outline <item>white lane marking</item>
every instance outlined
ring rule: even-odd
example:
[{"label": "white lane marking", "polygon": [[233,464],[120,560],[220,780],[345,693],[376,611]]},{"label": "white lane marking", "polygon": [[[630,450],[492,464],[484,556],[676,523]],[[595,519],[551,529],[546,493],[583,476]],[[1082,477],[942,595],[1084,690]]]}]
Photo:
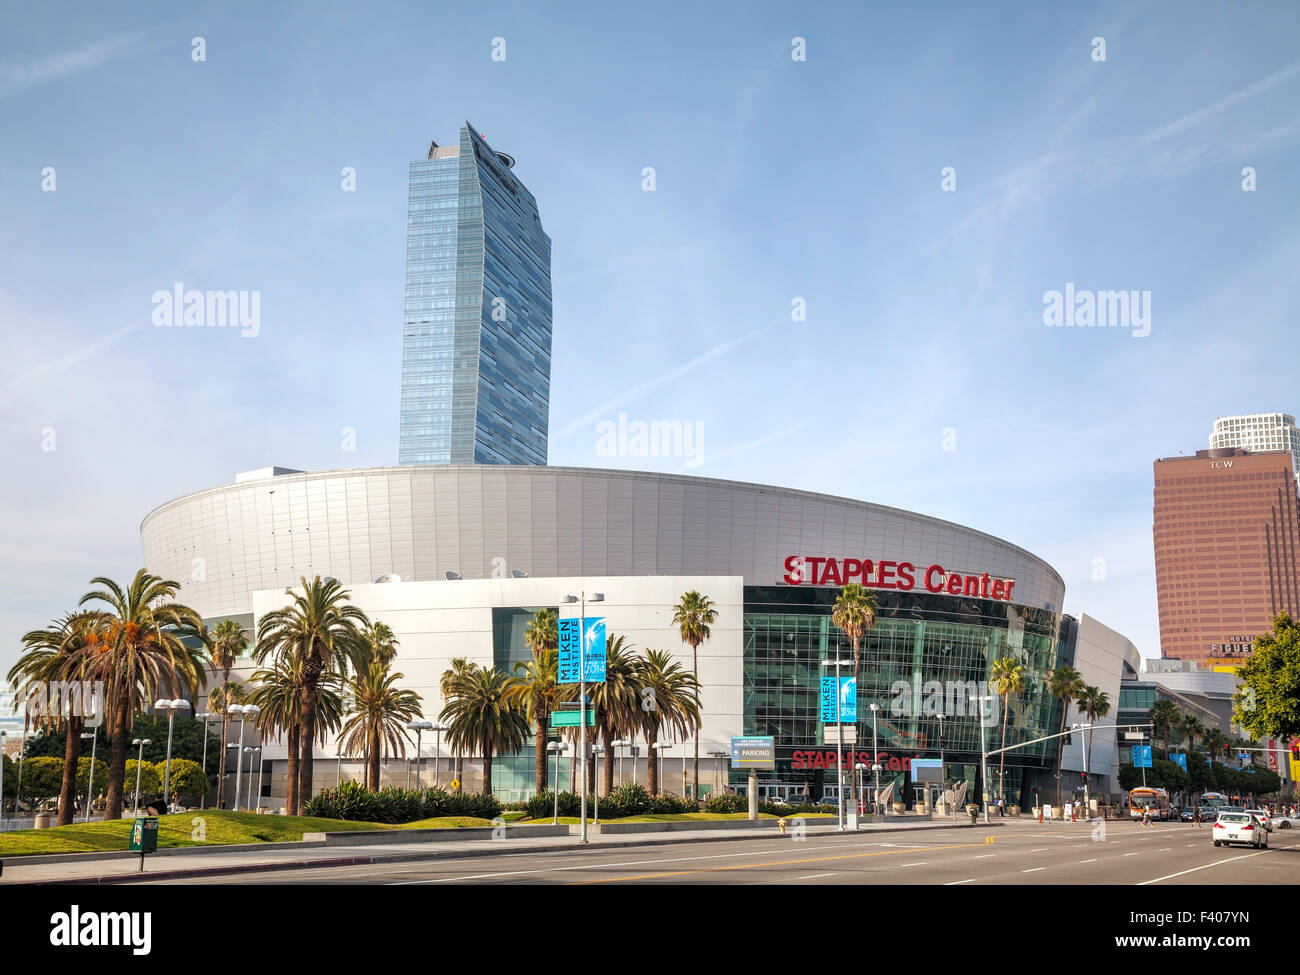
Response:
[{"label": "white lane marking", "polygon": [[900,865],[903,867],[907,867],[921,865],[925,865],[929,861],[922,861],[918,862],[908,863]]},{"label": "white lane marking", "polygon": [[970,878],[965,880],[945,883],[945,886],[966,884],[967,883],[975,882],[975,878]]},{"label": "white lane marking", "polygon": [[1037,849],[1032,849],[1027,852],[1041,852],[1049,849],[1051,848],[1035,848]]},{"label": "white lane marking", "polygon": [[1122,855],[1126,857],[1135,855],[1139,855],[1140,850],[1139,852],[1134,852],[1122,854]]},{"label": "white lane marking", "polygon": [[1021,871],[1024,873],[1041,871],[1047,869],[1042,867],[1037,868],[1032,868]]},{"label": "white lane marking", "polygon": [[1097,862],[1097,858],[1092,858],[1094,859],[1089,859],[1081,861],[1078,861],[1082,864]]},{"label": "white lane marking", "polygon": [[[1143,886],[1156,883],[1201,870],[1242,859],[1258,856],[1271,851],[1267,850],[1262,850],[1257,852],[1220,860],[1194,868],[1139,883],[1138,886]],[[1289,849],[1293,847],[1285,847],[1282,849]]]},{"label": "white lane marking", "polygon": [[993,854],[988,854],[984,855],[980,855],[972,858],[977,859],[990,858],[996,856]]},{"label": "white lane marking", "polygon": [[834,875],[832,871],[832,873],[824,873],[809,875],[797,878],[799,880],[805,880],[826,877]]},{"label": "white lane marking", "polygon": [[1171,848],[1161,848],[1157,851],[1160,852],[1165,852],[1169,850]]}]

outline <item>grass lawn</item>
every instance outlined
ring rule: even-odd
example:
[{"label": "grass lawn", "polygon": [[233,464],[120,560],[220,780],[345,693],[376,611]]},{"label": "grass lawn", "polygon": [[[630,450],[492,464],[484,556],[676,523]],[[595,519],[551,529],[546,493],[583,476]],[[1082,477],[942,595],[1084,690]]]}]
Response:
[{"label": "grass lawn", "polygon": [[[448,816],[395,825],[311,817],[296,817],[225,811],[195,811],[159,817],[159,848],[300,841],[305,832],[340,832],[394,829],[436,829],[466,827],[493,827],[493,821],[481,818]],[[39,830],[33,829],[0,833],[0,857],[87,852],[126,851],[134,819],[128,818],[110,822],[96,822]],[[522,811],[502,813],[508,823],[526,816]],[[195,839],[196,819],[203,819],[204,840]],[[517,825],[542,825],[535,822]]]},{"label": "grass lawn", "polygon": [[[301,840],[303,832],[389,829],[381,824],[308,817],[296,817],[227,811],[206,810],[160,816],[159,831],[159,848],[266,842],[292,842]],[[126,851],[134,820],[129,819],[73,825],[40,830],[11,831],[0,834],[0,856],[85,852]],[[201,820],[206,836],[201,840],[193,838]]]},{"label": "grass lawn", "polygon": [[[650,814],[601,820],[610,824],[627,823],[655,823],[697,821],[743,820],[748,818],[746,813],[717,814],[717,813],[698,812],[682,814]],[[579,817],[568,817],[560,816],[559,824],[576,825],[580,823]],[[760,812],[758,819],[764,821],[775,821],[780,817]],[[548,816],[531,822],[539,824],[549,824],[553,821]],[[592,817],[592,810],[589,806],[589,823]]]}]

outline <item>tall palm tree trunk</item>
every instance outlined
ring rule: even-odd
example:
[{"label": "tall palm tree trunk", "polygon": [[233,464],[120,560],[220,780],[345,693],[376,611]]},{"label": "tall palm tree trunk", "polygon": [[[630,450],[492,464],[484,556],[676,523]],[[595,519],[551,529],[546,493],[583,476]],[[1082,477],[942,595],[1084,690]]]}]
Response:
[{"label": "tall palm tree trunk", "polygon": [[463,789],[463,773],[464,769],[463,756],[462,752],[458,750],[456,754],[455,763],[455,773],[456,785],[454,791],[460,793]]},{"label": "tall palm tree trunk", "polygon": [[84,719],[78,716],[70,716],[65,724],[66,736],[63,776],[62,776],[57,825],[61,826],[73,824],[74,818],[76,795],[76,781],[78,761],[80,749],[80,735],[83,727]]},{"label": "tall palm tree trunk", "polygon": [[543,714],[539,711],[537,717],[537,729],[535,745],[535,759],[536,791],[539,796],[547,790],[549,772],[546,747],[546,732],[549,716]]},{"label": "tall palm tree trunk", "polygon": [[[854,745],[850,752],[850,759],[848,766],[852,807],[855,811],[860,808],[860,798],[858,784],[858,776],[855,767],[857,763],[852,758],[852,753],[858,746]],[[858,685],[860,657],[859,640],[854,637],[853,644],[853,675],[855,690]],[[871,763],[873,767],[878,763],[877,743],[873,741],[873,751]],[[873,798],[872,815],[876,814],[875,803],[880,800],[877,794]],[[842,742],[842,725],[837,728],[838,741]],[[842,744],[837,744],[837,760],[842,751]],[[837,680],[836,695],[840,695],[840,689]],[[839,652],[837,647],[835,659],[839,660]],[[856,720],[854,739],[856,743]],[[857,701],[855,700],[855,715]],[[841,803],[844,797],[840,795]]]},{"label": "tall palm tree trunk", "polygon": [[380,752],[378,738],[378,732],[372,728],[370,734],[369,752],[370,756],[370,769],[371,789],[377,792],[380,787],[380,776],[381,772],[380,761]]},{"label": "tall palm tree trunk", "polygon": [[[693,749],[693,798],[699,800],[699,724],[695,729]],[[702,724],[702,715],[700,715],[700,693],[698,663],[698,644],[692,641],[693,673],[696,679],[695,698],[697,720]]]},{"label": "tall palm tree trunk", "polygon": [[300,751],[300,730],[295,722],[287,728],[287,769],[286,792],[286,811],[291,815],[298,815],[299,801],[299,789],[298,766]]},{"label": "tall palm tree trunk", "polygon": [[1000,797],[1004,803],[1006,798],[1004,780],[1006,737],[1007,727],[1009,715],[1007,695],[1004,695],[1003,712],[1003,722],[1001,742],[1001,746],[1002,750],[999,755],[999,791]]},{"label": "tall palm tree trunk", "polygon": [[[1064,743],[1064,738],[1059,738],[1057,775],[1058,797],[1058,806],[1063,806],[1062,778]],[[1061,732],[1064,733],[1068,709],[1068,699],[1062,698],[1062,709]]]},{"label": "tall palm tree trunk", "polygon": [[217,808],[224,808],[225,790],[225,779],[227,763],[227,747],[229,728],[228,702],[223,702],[221,741],[219,751],[219,762],[217,786]]},{"label": "tall palm tree trunk", "polygon": [[114,820],[122,817],[125,770],[127,755],[127,741],[129,732],[130,700],[130,692],[122,691],[115,710],[111,742],[109,772],[106,796],[105,820]]},{"label": "tall palm tree trunk", "polygon": [[[298,776],[299,784],[297,802],[299,807],[309,801],[313,795],[314,757],[313,753],[316,719],[315,705],[316,697],[316,684],[313,678],[309,683],[305,683],[300,712],[300,757],[298,767]],[[293,814],[298,814],[296,808]]]},{"label": "tall palm tree trunk", "polygon": [[652,795],[657,795],[659,790],[658,773],[658,764],[656,760],[656,752],[653,746],[657,740],[657,729],[647,733],[647,745],[646,749],[647,761],[647,773],[646,778],[648,791]]},{"label": "tall palm tree trunk", "polygon": [[611,726],[606,731],[603,737],[603,743],[605,750],[604,758],[605,764],[604,774],[605,782],[604,791],[606,795],[613,791],[614,763],[614,752],[613,741],[614,730]]},{"label": "tall palm tree trunk", "polygon": [[491,748],[484,748],[483,763],[483,779],[482,794],[487,795],[492,795],[492,784],[493,754]]}]

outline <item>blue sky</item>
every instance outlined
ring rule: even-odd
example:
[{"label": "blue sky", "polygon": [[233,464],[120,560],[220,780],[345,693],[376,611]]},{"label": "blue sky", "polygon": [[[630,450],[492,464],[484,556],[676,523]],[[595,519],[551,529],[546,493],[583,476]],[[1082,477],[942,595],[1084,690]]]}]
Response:
[{"label": "blue sky", "polygon": [[[128,578],[140,564],[139,519],[159,503],[266,464],[325,470],[396,462],[407,164],[470,119],[496,148],[514,154],[553,241],[554,331],[550,463],[636,467],[780,484],[875,501],[954,520],[1016,542],[1048,560],[1067,580],[1066,611],[1092,614],[1158,655],[1151,531],[1151,460],[1205,447],[1213,418],[1232,413],[1300,409],[1295,392],[1300,193],[1300,8],[1284,4],[744,4],[286,5],[235,4],[11,7],[0,21],[0,324],[0,445],[8,468],[0,486],[0,666],[15,658],[17,636],[71,607],[97,573]],[[153,327],[151,295],[180,281],[193,288],[260,291],[260,332]],[[1043,295],[1070,282],[1080,289],[1150,291],[1150,331],[1044,327]],[[600,457],[596,424],[627,416],[702,424],[703,459]],[[341,190],[343,167],[355,167],[356,192]],[[1257,190],[1242,192],[1245,166],[1256,169]],[[955,169],[956,191],[941,190],[943,167]],[[806,61],[791,59],[794,37],[806,39]],[[193,37],[205,39],[206,61],[191,59]],[[794,299],[806,301],[806,321],[791,320]],[[642,190],[644,167],[655,168],[655,191]]]}]

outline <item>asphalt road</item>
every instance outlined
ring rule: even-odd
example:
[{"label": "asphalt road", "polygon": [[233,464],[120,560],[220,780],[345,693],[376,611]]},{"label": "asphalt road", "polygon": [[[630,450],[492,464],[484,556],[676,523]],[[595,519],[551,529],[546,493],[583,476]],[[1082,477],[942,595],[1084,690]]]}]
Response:
[{"label": "asphalt road", "polygon": [[1051,884],[1202,885],[1225,884],[1295,884],[1300,881],[1300,830],[1274,831],[1267,852],[1244,847],[1214,848],[1210,838],[1211,827],[1166,822],[1146,828],[1123,820],[1089,824],[1044,824],[1022,821],[991,829],[933,830],[911,837],[894,833],[876,837],[830,834],[712,842],[688,842],[607,850],[596,848],[373,865],[273,871],[155,882],[175,884],[580,884],[893,884],[908,885]]}]

